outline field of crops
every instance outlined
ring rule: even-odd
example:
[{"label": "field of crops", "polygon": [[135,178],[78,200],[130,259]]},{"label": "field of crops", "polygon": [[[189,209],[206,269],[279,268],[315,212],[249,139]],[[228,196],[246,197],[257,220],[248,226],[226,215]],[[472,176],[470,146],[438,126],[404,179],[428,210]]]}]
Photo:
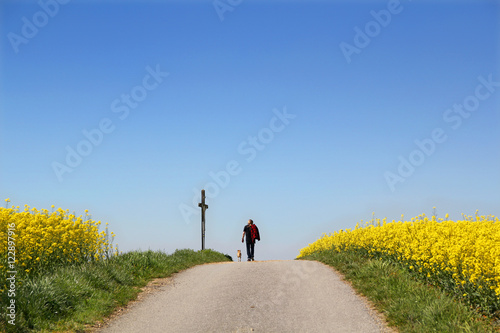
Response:
[{"label": "field of crops", "polygon": [[132,251],[124,254],[118,252],[117,246],[113,246],[114,235],[106,226],[100,231],[101,222],[92,220],[87,210],[81,217],[62,209],[40,210],[26,206],[21,210],[17,207],[9,208],[9,198],[0,209],[0,332],[82,332],[102,321],[116,307],[124,306],[137,295],[148,282],[155,278],[162,278],[196,265],[207,263],[229,261],[229,256],[212,250],[195,251],[188,249],[181,249],[169,254],[159,251]]},{"label": "field of crops", "polygon": [[[60,208],[55,210],[53,205],[51,213],[45,209],[39,210],[25,206],[22,212],[18,207],[10,208],[0,206],[0,272],[16,271],[19,278],[65,265],[95,260],[101,260],[118,251],[112,245],[114,234],[108,232],[108,228],[99,232],[100,221],[91,220],[89,213],[85,210],[85,216],[76,216]],[[7,205],[10,199],[5,199]]]},{"label": "field of crops", "polygon": [[343,251],[362,251],[372,257],[394,261],[403,265],[427,283],[440,286],[451,292],[471,305],[489,313],[498,315],[500,310],[500,220],[493,216],[464,216],[462,220],[450,221],[447,216],[443,219],[422,215],[407,221],[391,221],[374,219],[363,226],[356,225],[355,229],[340,230],[329,235],[325,234],[319,239],[301,250],[298,258],[303,257],[315,252],[324,250]]}]

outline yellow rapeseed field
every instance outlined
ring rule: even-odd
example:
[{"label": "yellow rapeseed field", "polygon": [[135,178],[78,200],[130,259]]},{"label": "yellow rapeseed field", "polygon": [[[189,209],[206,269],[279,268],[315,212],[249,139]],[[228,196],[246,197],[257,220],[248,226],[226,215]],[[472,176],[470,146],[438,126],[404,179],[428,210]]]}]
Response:
[{"label": "yellow rapeseed field", "polygon": [[348,249],[362,249],[375,256],[388,256],[402,263],[430,280],[448,278],[454,283],[456,288],[467,290],[466,286],[472,286],[477,292],[483,292],[489,289],[496,295],[496,300],[500,299],[500,220],[494,216],[464,216],[462,220],[452,221],[448,220],[448,214],[444,220],[422,215],[407,221],[397,221],[388,222],[384,219],[373,220],[362,227],[356,225],[355,229],[341,230],[330,235],[325,234],[320,239],[300,250],[299,258],[320,251],[330,249],[341,251]]},{"label": "yellow rapeseed field", "polygon": [[[37,210],[26,205],[23,212],[18,208],[6,208],[0,207],[0,273],[11,269],[7,265],[15,253],[15,269],[19,275],[27,275],[39,271],[63,265],[94,260],[101,260],[113,252],[112,244],[113,232],[109,238],[107,226],[104,231],[99,232],[100,221],[91,220],[87,210],[85,211],[86,217],[76,216],[60,208],[55,211],[52,205],[52,213],[45,209]],[[11,238],[7,237],[11,230]],[[10,199],[6,199],[7,204]]]}]

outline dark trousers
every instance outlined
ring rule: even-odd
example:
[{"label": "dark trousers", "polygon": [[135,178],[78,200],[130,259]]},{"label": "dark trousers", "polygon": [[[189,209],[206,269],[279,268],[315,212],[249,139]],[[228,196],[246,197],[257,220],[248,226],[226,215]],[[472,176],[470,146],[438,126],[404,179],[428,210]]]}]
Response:
[{"label": "dark trousers", "polygon": [[254,257],[254,249],[255,243],[246,242],[246,246],[248,259],[253,259]]}]

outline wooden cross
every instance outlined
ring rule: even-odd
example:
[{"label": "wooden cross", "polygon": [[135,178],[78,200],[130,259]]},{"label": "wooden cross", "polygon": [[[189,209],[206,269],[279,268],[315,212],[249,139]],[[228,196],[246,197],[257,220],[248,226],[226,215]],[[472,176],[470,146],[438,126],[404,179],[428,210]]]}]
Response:
[{"label": "wooden cross", "polygon": [[198,204],[198,205],[201,209],[201,225],[202,245],[202,250],[206,249],[205,248],[205,212],[207,208],[208,210],[208,205],[205,204],[205,190],[201,190],[201,203]]}]

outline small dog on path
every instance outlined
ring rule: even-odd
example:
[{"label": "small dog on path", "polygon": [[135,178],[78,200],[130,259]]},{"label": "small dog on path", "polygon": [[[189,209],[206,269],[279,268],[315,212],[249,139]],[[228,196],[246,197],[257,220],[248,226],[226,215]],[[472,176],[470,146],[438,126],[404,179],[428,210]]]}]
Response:
[{"label": "small dog on path", "polygon": [[241,250],[237,250],[238,263],[239,262],[241,262]]}]

